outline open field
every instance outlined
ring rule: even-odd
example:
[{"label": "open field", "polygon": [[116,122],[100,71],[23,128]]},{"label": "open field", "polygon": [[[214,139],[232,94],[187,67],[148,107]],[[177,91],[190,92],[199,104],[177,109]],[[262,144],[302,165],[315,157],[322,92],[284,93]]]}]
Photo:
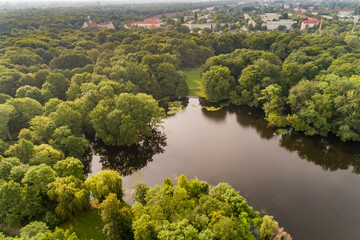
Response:
[{"label": "open field", "polygon": [[101,219],[101,217],[97,208],[93,208],[88,211],[83,213],[76,216],[72,219],[68,221],[61,226],[62,228],[70,230],[71,232],[75,232],[80,240],[106,240],[106,236],[102,233],[102,229],[104,225],[104,224]]},{"label": "open field", "polygon": [[202,89],[200,73],[200,70],[196,68],[192,68],[194,69],[189,69],[183,70],[186,76],[186,81],[190,89],[189,95],[192,96],[205,97],[205,94],[203,90]]}]

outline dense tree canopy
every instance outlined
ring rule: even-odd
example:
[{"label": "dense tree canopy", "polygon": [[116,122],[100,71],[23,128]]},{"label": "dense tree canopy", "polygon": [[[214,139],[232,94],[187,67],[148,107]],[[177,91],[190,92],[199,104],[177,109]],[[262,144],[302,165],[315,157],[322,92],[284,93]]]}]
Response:
[{"label": "dense tree canopy", "polygon": [[97,135],[99,137],[107,144],[115,146],[118,145],[118,146],[126,144],[128,145],[137,144],[139,140],[138,139],[139,134],[147,135],[151,133],[151,129],[157,126],[161,122],[163,115],[163,111],[158,106],[156,101],[151,96],[144,94],[130,95],[132,94],[124,93],[118,96],[114,101],[101,101],[90,114],[91,120]]},{"label": "dense tree canopy", "polygon": [[[215,23],[228,22],[230,26],[216,26],[217,35],[210,30],[194,31],[183,25],[183,15],[177,20],[164,17],[164,25],[158,28],[122,27],[127,23],[169,12],[184,11],[219,4],[197,3],[109,6],[100,6],[96,8],[77,8],[9,10],[0,13],[0,220],[1,226],[20,229],[19,239],[56,239],[77,240],[75,234],[54,227],[98,204],[105,225],[103,232],[112,239],[272,239],[279,225],[269,216],[262,217],[247,204],[246,200],[228,184],[222,183],[212,187],[197,179],[188,181],[185,176],[179,176],[177,187],[167,178],[161,186],[150,187],[145,184],[134,185],[134,206],[130,207],[123,200],[122,176],[130,174],[147,164],[155,153],[164,152],[165,136],[155,131],[161,124],[166,112],[158,101],[169,100],[182,100],[190,94],[183,69],[200,67],[206,99],[211,102],[228,101],[235,105],[246,105],[263,108],[268,125],[294,131],[301,131],[308,135],[323,135],[334,134],[344,141],[360,141],[360,88],[359,33],[349,33],[353,25],[339,19],[325,20],[323,30],[314,34],[315,28],[303,32],[282,30],[267,32],[229,33],[227,27],[238,30],[244,25],[250,30],[262,30],[261,20],[254,15],[266,10],[249,6],[217,7],[218,12],[213,17]],[[106,170],[86,179],[85,171],[89,169],[88,159],[95,147],[98,141],[106,147],[132,150],[132,155],[124,156],[124,151],[102,156],[104,162],[117,161],[117,171]],[[81,28],[89,14],[98,22],[110,20],[116,29]],[[244,12],[248,12],[256,20],[256,26],[249,25],[244,18]],[[354,7],[359,12],[358,6],[340,2],[333,6]],[[193,21],[206,22],[195,12]],[[289,13],[284,11],[281,18],[290,18]],[[297,16],[290,16],[299,22]]]}]

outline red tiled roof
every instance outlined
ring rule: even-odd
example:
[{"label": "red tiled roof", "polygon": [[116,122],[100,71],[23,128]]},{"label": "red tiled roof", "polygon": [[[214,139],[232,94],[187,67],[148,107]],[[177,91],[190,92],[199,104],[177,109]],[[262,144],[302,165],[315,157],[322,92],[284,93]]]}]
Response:
[{"label": "red tiled roof", "polygon": [[100,23],[97,25],[108,25],[112,23],[109,21],[105,21],[107,22]]},{"label": "red tiled roof", "polygon": [[305,23],[317,23],[320,21],[316,19],[310,19],[302,22]]},{"label": "red tiled roof", "polygon": [[153,19],[146,19],[142,22],[136,22],[133,24],[147,24],[152,25],[159,24],[161,23]]},{"label": "red tiled roof", "polygon": [[298,14],[300,15],[297,15],[301,18],[307,19],[308,17],[305,15]]},{"label": "red tiled roof", "polygon": [[95,22],[96,21],[90,21],[92,22],[86,21],[85,24],[87,24],[88,27],[93,27],[97,26]]},{"label": "red tiled roof", "polygon": [[110,26],[113,27],[113,24],[109,21],[108,21],[101,23],[97,24],[98,27],[106,27]]}]

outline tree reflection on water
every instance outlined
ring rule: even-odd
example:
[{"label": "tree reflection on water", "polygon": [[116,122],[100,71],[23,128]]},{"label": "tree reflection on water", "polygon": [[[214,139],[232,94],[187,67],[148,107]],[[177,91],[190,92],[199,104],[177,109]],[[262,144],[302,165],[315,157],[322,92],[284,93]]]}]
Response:
[{"label": "tree reflection on water", "polygon": [[305,136],[301,134],[293,134],[289,135],[283,135],[280,140],[280,146],[285,148],[291,152],[296,151],[299,157],[320,166],[327,171],[335,171],[340,169],[345,170],[353,166],[353,173],[360,174],[360,144],[351,142],[346,143],[342,142],[338,139],[332,136],[327,138],[323,137],[315,136],[311,137]]},{"label": "tree reflection on water", "polygon": [[102,165],[103,169],[111,169],[116,170],[123,176],[130,175],[146,166],[148,162],[152,162],[155,155],[163,153],[166,146],[166,135],[159,131],[153,131],[153,133],[150,137],[146,137],[137,145],[127,146],[123,146],[117,147],[107,146],[100,140],[94,140],[91,144],[95,155],[100,156],[100,161]]},{"label": "tree reflection on water", "polygon": [[[269,127],[267,123],[264,119],[264,115],[261,110],[244,106],[240,107],[230,105],[218,111],[213,112],[202,109],[203,115],[207,118],[217,122],[221,121],[225,121],[226,117],[232,114],[236,114],[236,120],[242,127],[255,129],[261,138],[268,140],[276,138],[279,139],[279,145],[290,152],[296,152],[299,157],[322,167],[323,170],[328,171],[345,170],[352,167],[355,174],[360,174],[360,144],[353,142],[343,142],[338,138],[334,136],[323,137],[317,136],[306,136],[302,133],[282,134],[277,133],[274,128]],[[209,102],[203,100],[200,102],[202,106],[205,103],[209,107]]]}]

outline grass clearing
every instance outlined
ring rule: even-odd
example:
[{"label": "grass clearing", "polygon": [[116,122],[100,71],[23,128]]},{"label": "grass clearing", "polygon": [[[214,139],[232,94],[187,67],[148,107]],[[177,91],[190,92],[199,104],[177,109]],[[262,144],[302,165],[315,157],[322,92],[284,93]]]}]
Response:
[{"label": "grass clearing", "polygon": [[189,96],[191,96],[204,97],[205,99],[206,96],[203,90],[201,89],[190,89],[189,94]]},{"label": "grass clearing", "polygon": [[93,208],[77,216],[63,224],[60,227],[67,229],[71,232],[75,232],[80,240],[106,240],[106,236],[102,233],[102,231],[104,224],[102,220],[98,209],[97,208]]},{"label": "grass clearing", "polygon": [[189,95],[192,96],[205,97],[205,94],[203,90],[202,89],[200,73],[200,70],[196,68],[191,68],[193,69],[189,69],[183,70],[186,76],[186,81],[190,89]]}]

